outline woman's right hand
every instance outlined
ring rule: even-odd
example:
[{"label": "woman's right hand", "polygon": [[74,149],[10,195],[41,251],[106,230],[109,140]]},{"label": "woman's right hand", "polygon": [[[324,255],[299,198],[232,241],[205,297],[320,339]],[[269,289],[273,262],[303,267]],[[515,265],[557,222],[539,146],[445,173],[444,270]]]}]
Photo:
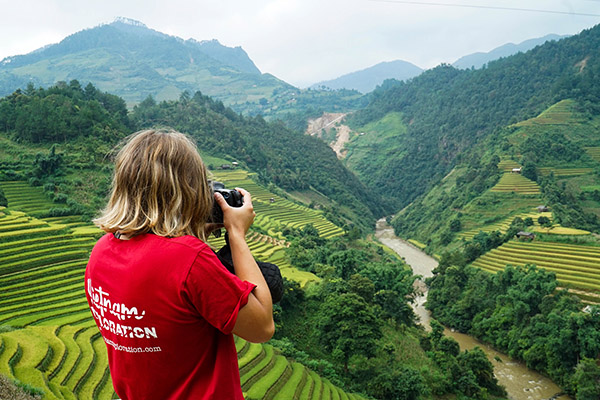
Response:
[{"label": "woman's right hand", "polygon": [[253,208],[251,196],[249,192],[241,188],[236,188],[243,197],[243,205],[240,207],[231,207],[226,201],[220,193],[216,192],[214,195],[215,200],[221,208],[223,212],[223,224],[230,236],[232,235],[241,234],[244,238],[255,217],[255,213]]},{"label": "woman's right hand", "polygon": [[247,304],[240,309],[234,326],[233,333],[242,338],[251,342],[266,342],[273,336],[275,327],[273,319],[272,300],[269,288],[245,241],[245,235],[252,224],[255,216],[250,193],[243,189],[235,188],[243,195],[243,205],[239,207],[230,207],[220,193],[215,193],[215,198],[223,212],[223,223],[229,235],[229,241],[235,273],[242,280],[253,283],[257,287],[249,294]]}]

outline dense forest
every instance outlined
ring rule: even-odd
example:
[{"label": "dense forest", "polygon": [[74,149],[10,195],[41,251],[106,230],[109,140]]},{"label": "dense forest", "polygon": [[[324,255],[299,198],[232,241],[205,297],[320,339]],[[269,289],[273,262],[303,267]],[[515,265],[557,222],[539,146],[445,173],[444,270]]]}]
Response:
[{"label": "dense forest", "polygon": [[522,360],[531,368],[548,375],[570,394],[581,400],[596,399],[600,397],[600,386],[598,382],[600,371],[597,360],[600,355],[600,314],[596,307],[584,312],[579,298],[563,290],[556,291],[558,285],[554,274],[534,266],[518,267],[507,266],[505,270],[494,275],[466,265],[465,253],[457,252],[445,254],[433,277],[428,280],[430,288],[427,305],[434,317],[447,326],[472,334],[514,358]]},{"label": "dense forest", "polygon": [[505,397],[505,393],[494,378],[492,365],[480,349],[461,352],[456,340],[443,336],[443,326],[434,322],[432,333],[427,333],[416,325],[415,316],[409,304],[414,294],[412,271],[398,258],[387,253],[379,246],[349,235],[344,237],[327,240],[320,238],[315,229],[308,226],[301,231],[287,230],[283,232],[291,242],[287,253],[292,265],[315,273],[323,279],[317,284],[302,290],[298,284],[287,282],[286,291],[280,306],[276,307],[276,338],[273,342],[288,356],[304,362],[329,378],[354,391],[362,392],[379,399],[413,399],[437,397],[452,394],[462,398],[488,399]]},{"label": "dense forest", "polygon": [[[397,210],[404,207],[420,194],[425,192],[444,177],[468,149],[493,134],[497,128],[537,115],[544,109],[562,99],[575,98],[589,111],[595,110],[599,99],[598,74],[600,63],[594,51],[600,44],[600,27],[595,27],[575,36],[555,42],[549,42],[530,51],[492,62],[481,70],[458,70],[448,65],[440,65],[407,82],[389,81],[370,94],[370,104],[349,117],[349,124],[358,131],[366,124],[380,119],[390,112],[402,112],[408,133],[398,137],[398,157],[368,160],[353,168],[365,183],[376,192],[387,193]],[[360,174],[365,167],[371,172],[366,176]]]}]

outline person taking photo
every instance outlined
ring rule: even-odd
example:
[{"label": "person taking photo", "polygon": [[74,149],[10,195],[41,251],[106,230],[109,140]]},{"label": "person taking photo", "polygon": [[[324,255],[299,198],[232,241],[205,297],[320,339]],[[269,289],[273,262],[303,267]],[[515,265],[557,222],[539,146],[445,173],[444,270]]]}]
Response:
[{"label": "person taking photo", "polygon": [[[233,334],[252,342],[266,342],[274,333],[271,293],[245,241],[245,236],[255,217],[250,193],[240,188],[244,205],[231,208],[219,193],[213,194],[208,181],[207,172],[195,145],[186,135],[172,130],[144,130],[131,135],[117,155],[110,198],[102,214],[93,221],[106,233],[93,248],[85,273],[85,290],[91,312],[107,346],[109,366],[114,388],[118,396],[123,400],[178,399],[243,399]],[[220,227],[209,222],[215,200],[223,211],[223,225],[228,233],[235,273],[229,272],[221,263],[205,240],[213,228]]]}]

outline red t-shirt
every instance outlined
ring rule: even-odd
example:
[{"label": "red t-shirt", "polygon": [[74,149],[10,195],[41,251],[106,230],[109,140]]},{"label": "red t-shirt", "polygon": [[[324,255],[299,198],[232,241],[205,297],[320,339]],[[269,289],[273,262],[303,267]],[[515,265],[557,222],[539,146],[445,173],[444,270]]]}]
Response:
[{"label": "red t-shirt", "polygon": [[116,393],[124,400],[172,399],[243,399],[240,383],[237,355],[232,334],[239,310],[247,303],[249,295],[256,285],[241,280],[226,269],[206,244],[192,236],[169,238],[148,234],[139,235],[129,240],[121,240],[108,233],[100,239],[92,251],[85,275],[86,296],[96,323],[107,345],[110,371]]}]

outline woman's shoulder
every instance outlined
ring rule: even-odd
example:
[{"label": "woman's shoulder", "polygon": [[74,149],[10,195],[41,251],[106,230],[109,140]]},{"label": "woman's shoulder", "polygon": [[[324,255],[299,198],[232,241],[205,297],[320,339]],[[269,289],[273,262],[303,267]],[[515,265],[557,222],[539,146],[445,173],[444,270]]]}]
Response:
[{"label": "woman's shoulder", "polygon": [[182,249],[186,249],[196,253],[210,248],[207,244],[198,238],[190,235],[181,236],[177,237],[165,237],[151,234],[147,234],[148,240],[160,242],[162,246],[163,245],[167,245]]}]

